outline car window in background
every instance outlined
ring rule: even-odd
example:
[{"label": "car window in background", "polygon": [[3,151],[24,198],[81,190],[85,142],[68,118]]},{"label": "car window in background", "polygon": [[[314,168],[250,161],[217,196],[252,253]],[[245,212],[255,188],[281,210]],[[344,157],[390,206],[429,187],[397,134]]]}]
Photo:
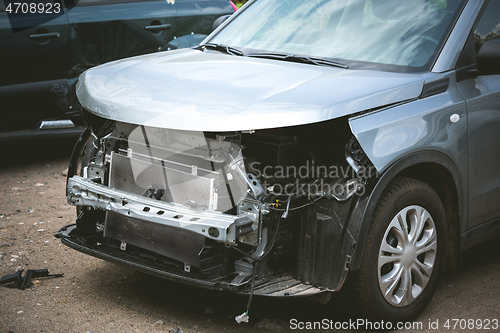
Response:
[{"label": "car window in background", "polygon": [[500,39],[500,1],[496,0],[492,0],[487,6],[474,32],[474,36],[476,47],[476,51],[480,50],[479,49],[486,41],[494,39]]},{"label": "car window in background", "polygon": [[262,0],[249,7],[234,21],[229,23],[230,28],[224,29],[210,41],[235,47],[267,52],[275,52],[338,59],[343,62],[350,61],[369,63],[374,64],[402,66],[408,67],[402,71],[424,70],[429,67],[465,2],[461,0],[340,0],[332,1],[312,0],[308,1],[294,0],[283,2]]}]

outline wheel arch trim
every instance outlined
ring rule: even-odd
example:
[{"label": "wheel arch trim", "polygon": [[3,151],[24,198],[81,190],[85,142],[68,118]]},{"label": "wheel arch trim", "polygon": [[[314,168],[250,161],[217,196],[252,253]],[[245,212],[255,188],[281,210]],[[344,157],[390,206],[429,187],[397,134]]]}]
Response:
[{"label": "wheel arch trim", "polygon": [[[430,163],[438,165],[447,170],[453,179],[455,186],[457,201],[458,211],[455,217],[458,219],[459,231],[461,233],[466,222],[467,208],[465,204],[465,193],[463,189],[463,184],[458,169],[455,164],[449,157],[442,153],[437,151],[423,151],[414,153],[398,160],[388,167],[378,180],[368,198],[366,205],[360,208],[362,211],[360,215],[354,213],[353,215],[361,216],[360,224],[356,237],[356,247],[353,258],[351,270],[355,270],[360,269],[361,259],[370,223],[376,206],[384,190],[392,180],[406,170],[420,164]],[[456,241],[460,242],[459,236]]]}]

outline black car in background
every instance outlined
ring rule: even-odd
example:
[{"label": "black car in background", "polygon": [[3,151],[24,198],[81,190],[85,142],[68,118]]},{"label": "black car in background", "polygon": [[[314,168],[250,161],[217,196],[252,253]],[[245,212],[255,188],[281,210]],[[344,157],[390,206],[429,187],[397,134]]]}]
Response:
[{"label": "black car in background", "polygon": [[14,23],[18,28],[13,30],[12,11],[18,9],[19,13],[31,7],[26,5],[16,6],[8,1],[0,1],[0,101],[0,140],[24,137],[32,135],[56,136],[74,135],[82,131],[81,106],[76,98],[75,89],[79,75],[89,68],[107,62],[131,56],[192,46],[198,44],[211,32],[214,21],[221,16],[233,13],[236,8],[229,0],[164,0],[160,1],[122,0],[68,0],[30,0],[19,3],[40,6],[45,10],[50,7],[56,12],[59,7],[62,15],[35,27],[29,15],[18,15]]}]

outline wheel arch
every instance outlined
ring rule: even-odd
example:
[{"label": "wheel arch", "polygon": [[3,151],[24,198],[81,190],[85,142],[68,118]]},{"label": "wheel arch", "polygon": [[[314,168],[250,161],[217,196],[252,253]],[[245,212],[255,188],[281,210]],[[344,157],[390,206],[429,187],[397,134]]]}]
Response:
[{"label": "wheel arch", "polygon": [[395,162],[382,174],[370,195],[361,215],[361,219],[351,270],[356,270],[360,268],[362,254],[374,210],[383,191],[395,177],[405,177],[420,180],[431,186],[439,196],[445,209],[449,242],[447,250],[446,269],[455,271],[461,269],[461,258],[460,235],[466,219],[467,209],[464,199],[463,184],[458,169],[451,159],[441,152],[433,151],[426,151],[411,154]]}]

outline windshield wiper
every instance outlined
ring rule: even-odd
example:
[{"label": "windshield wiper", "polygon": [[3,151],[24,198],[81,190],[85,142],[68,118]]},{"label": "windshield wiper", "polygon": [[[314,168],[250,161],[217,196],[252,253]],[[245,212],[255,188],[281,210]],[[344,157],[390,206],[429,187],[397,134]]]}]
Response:
[{"label": "windshield wiper", "polygon": [[210,43],[206,43],[200,46],[200,48],[204,49],[202,48],[210,49],[223,52],[231,55],[244,56],[243,52],[236,48],[229,46],[221,44]]},{"label": "windshield wiper", "polygon": [[293,55],[289,54],[271,53],[251,53],[246,56],[251,57],[262,58],[280,60],[294,62],[317,65],[320,66],[329,66],[342,68],[346,69],[350,68],[347,65],[337,62],[321,58],[304,56]]}]

